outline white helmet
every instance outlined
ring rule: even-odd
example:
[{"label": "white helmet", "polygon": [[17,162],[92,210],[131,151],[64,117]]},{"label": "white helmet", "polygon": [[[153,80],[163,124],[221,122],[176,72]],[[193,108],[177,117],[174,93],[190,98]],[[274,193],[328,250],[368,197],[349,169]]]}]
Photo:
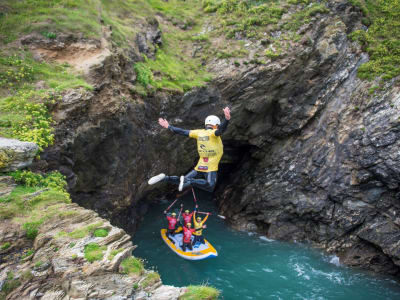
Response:
[{"label": "white helmet", "polygon": [[221,123],[219,118],[218,117],[214,115],[212,115],[208,116],[205,120],[205,124],[206,126],[209,125],[215,126],[216,125],[220,125],[220,123]]}]

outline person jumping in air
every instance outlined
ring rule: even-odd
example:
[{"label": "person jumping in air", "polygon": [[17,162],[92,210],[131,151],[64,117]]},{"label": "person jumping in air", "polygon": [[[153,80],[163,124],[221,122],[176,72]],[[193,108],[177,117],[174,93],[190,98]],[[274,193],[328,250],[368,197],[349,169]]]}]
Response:
[{"label": "person jumping in air", "polygon": [[[223,146],[221,136],[226,130],[231,117],[230,113],[230,109],[227,107],[223,109],[225,120],[221,123],[219,118],[213,115],[209,116],[205,119],[205,129],[189,130],[174,127],[165,119],[160,118],[158,121],[161,126],[170,130],[175,133],[193,138],[197,140],[197,149],[200,157],[195,169],[191,171],[185,176],[168,176],[162,173],[149,179],[148,184],[151,185],[161,181],[170,182],[179,185],[179,191],[188,186],[197,187],[210,192],[214,190],[216,184],[218,167],[221,158],[223,154]],[[194,178],[199,174],[204,178]]]},{"label": "person jumping in air", "polygon": [[193,242],[194,246],[198,241],[200,244],[204,244],[205,243],[204,238],[202,234],[202,229],[206,227],[205,226],[203,227],[204,224],[208,218],[209,214],[208,212],[206,216],[202,221],[201,217],[197,216],[196,218],[196,211],[194,211],[193,219],[195,230],[197,231],[193,232],[194,238]]}]

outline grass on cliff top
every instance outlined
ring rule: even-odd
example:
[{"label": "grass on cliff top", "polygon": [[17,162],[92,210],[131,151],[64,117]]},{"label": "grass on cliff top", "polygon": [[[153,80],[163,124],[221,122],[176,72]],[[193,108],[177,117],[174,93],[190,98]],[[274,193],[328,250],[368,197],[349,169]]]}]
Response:
[{"label": "grass on cliff top", "polygon": [[360,66],[358,72],[359,78],[371,80],[378,76],[385,80],[391,79],[400,75],[400,1],[396,0],[351,0],[350,2],[355,6],[360,8],[367,19],[363,22],[367,25],[370,25],[367,31],[356,31],[349,36],[355,40],[358,40],[362,45],[364,49],[370,56],[370,61]]},{"label": "grass on cliff top", "polygon": [[193,39],[197,42],[201,42],[201,39],[195,40],[200,34],[205,17],[201,9],[201,2],[194,0],[186,0],[188,1],[174,0],[167,1],[159,0],[149,0],[147,1],[137,1],[135,9],[141,8],[141,14],[147,14],[147,19],[154,18],[156,14],[161,14],[166,22],[163,22],[159,25],[162,32],[162,45],[157,51],[154,60],[145,57],[144,62],[137,63],[134,67],[138,77],[138,82],[146,88],[150,85],[158,89],[164,89],[178,91],[186,91],[194,87],[203,85],[211,79],[211,75],[207,72],[202,64],[201,58],[192,57],[193,46]]},{"label": "grass on cliff top", "polygon": [[[330,12],[320,1],[308,0],[263,0],[259,1],[249,0],[202,0],[204,13],[216,13],[218,22],[228,38],[234,38],[237,32],[248,38],[252,38],[256,39],[268,37],[267,33],[281,29],[295,31],[302,25],[311,22],[311,18],[317,15],[318,13],[322,14]],[[285,22],[281,22],[282,16],[290,11],[293,11]],[[301,5],[300,9],[296,5]]]},{"label": "grass on cliff top", "polygon": [[219,295],[220,295],[220,291],[212,287],[204,285],[199,286],[195,286],[191,285],[187,287],[187,292],[178,298],[180,299],[178,300],[205,300],[203,299],[211,300],[218,299]]},{"label": "grass on cliff top", "polygon": [[8,43],[13,41],[22,35],[28,34],[32,32],[38,32],[51,38],[58,33],[69,33],[82,34],[86,37],[98,38],[101,34],[101,25],[99,21],[99,5],[100,1],[96,0],[23,0],[19,1],[11,0],[3,0],[0,7],[2,12],[0,16],[0,38],[3,42]]},{"label": "grass on cliff top", "polygon": [[17,183],[21,183],[8,195],[0,198],[0,219],[11,219],[16,223],[20,224],[25,231],[28,238],[33,240],[37,236],[40,226],[46,221],[55,217],[60,217],[66,213],[60,210],[60,206],[66,203],[70,203],[70,199],[69,195],[64,189],[66,185],[65,177],[58,173],[54,172],[44,176],[25,171],[19,172],[12,173]]},{"label": "grass on cliff top", "polygon": [[[8,55],[0,52],[0,135],[4,137],[15,138],[24,141],[35,142],[39,147],[39,152],[53,143],[54,139],[52,124],[53,122],[49,110],[53,106],[61,99],[61,92],[66,89],[81,87],[88,89],[93,88],[78,76],[70,74],[65,66],[56,65],[52,65],[35,61],[29,53],[23,51]],[[39,89],[35,87],[35,82],[43,81],[42,88]],[[7,159],[6,154],[3,152],[0,162]]]},{"label": "grass on cliff top", "polygon": [[200,61],[191,57],[189,50],[183,48],[191,48],[191,42],[187,40],[183,42],[175,42],[184,29],[188,29],[186,33],[191,36],[200,30],[204,14],[201,10],[201,4],[196,0],[183,1],[179,0],[116,0],[112,1],[100,0],[24,0],[18,1],[6,0],[0,7],[4,9],[0,16],[0,38],[5,44],[31,32],[36,32],[50,39],[54,39],[61,33],[71,33],[77,36],[100,39],[102,35],[102,22],[106,25],[112,25],[112,40],[120,48],[129,48],[135,39],[138,32],[144,30],[142,25],[151,21],[157,14],[162,15],[165,20],[160,26],[163,33],[163,41],[164,45],[157,55],[155,61],[145,62],[152,71],[157,74],[151,84],[158,89],[168,89],[182,91],[204,84],[210,77],[201,65]]}]

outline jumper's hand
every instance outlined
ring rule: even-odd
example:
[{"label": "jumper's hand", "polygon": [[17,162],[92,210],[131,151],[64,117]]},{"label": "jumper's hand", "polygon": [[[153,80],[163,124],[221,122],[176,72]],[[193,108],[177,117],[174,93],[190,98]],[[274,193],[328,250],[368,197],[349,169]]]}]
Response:
[{"label": "jumper's hand", "polygon": [[230,120],[231,116],[230,114],[230,110],[229,107],[225,107],[223,110],[225,117],[226,120]]},{"label": "jumper's hand", "polygon": [[207,213],[207,216],[211,215],[209,214],[211,213]]},{"label": "jumper's hand", "polygon": [[197,208],[198,208],[198,205],[194,206]]},{"label": "jumper's hand", "polygon": [[162,118],[159,118],[158,122],[162,127],[167,128],[168,128],[169,124],[167,120]]},{"label": "jumper's hand", "polygon": [[183,204],[181,204],[181,207],[183,207]]},{"label": "jumper's hand", "polygon": [[166,212],[168,211],[164,211],[164,214],[168,213]]},{"label": "jumper's hand", "polygon": [[205,225],[204,224],[202,228],[205,229],[208,227]]}]

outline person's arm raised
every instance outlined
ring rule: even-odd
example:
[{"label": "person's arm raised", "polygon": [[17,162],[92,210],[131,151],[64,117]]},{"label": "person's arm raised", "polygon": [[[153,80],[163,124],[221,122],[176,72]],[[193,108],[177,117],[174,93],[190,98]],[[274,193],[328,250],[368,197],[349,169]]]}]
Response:
[{"label": "person's arm raised", "polygon": [[185,136],[189,136],[189,130],[184,129],[172,126],[173,125],[169,125],[169,122],[165,119],[159,118],[159,120],[158,121],[161,126],[177,134],[183,135]]},{"label": "person's arm raised", "polygon": [[223,110],[225,119],[223,121],[219,127],[215,132],[216,137],[217,136],[221,136],[226,130],[229,123],[230,117],[231,119],[230,111],[229,107],[225,107]]}]

